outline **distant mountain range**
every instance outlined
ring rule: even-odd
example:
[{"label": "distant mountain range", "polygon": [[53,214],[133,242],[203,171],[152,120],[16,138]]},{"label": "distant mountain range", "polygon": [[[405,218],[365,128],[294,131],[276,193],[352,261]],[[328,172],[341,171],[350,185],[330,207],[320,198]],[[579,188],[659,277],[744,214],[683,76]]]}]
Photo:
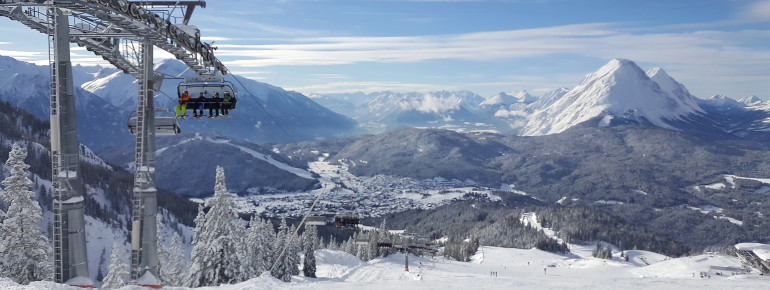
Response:
[{"label": "distant mountain range", "polygon": [[545,135],[558,133],[576,126],[610,126],[632,124],[652,126],[676,130],[683,130],[702,136],[725,138],[748,138],[758,140],[766,139],[767,119],[770,115],[769,105],[754,95],[738,101],[724,96],[715,96],[704,100],[691,95],[685,86],[677,81],[661,68],[654,68],[645,72],[630,60],[614,59],[595,72],[587,75],[575,88],[554,90],[537,97],[525,91],[499,94],[485,98],[466,91],[454,92],[402,93],[391,92],[311,95],[313,100],[357,121],[364,127],[375,133],[404,127],[422,127],[448,129],[462,132],[487,131],[520,135]]},{"label": "distant mountain range", "polygon": [[[711,138],[747,138],[753,140],[770,140],[770,105],[755,96],[737,100],[718,95],[704,100],[692,96],[684,86],[658,67],[645,73],[631,60],[614,59],[571,89],[562,88],[537,96],[525,91],[498,94],[486,98],[468,91],[449,92],[405,93],[390,92],[313,95],[309,97],[238,76],[229,75],[225,78],[234,84],[239,94],[238,106],[228,118],[213,120],[186,119],[178,121],[183,132],[225,136],[256,143],[287,143],[383,132],[394,129],[415,127],[448,129],[460,132],[478,131],[522,135],[554,134],[578,125],[607,126],[632,123],[686,131]],[[76,92],[78,125],[81,142],[97,151],[112,147],[130,146],[134,139],[126,130],[125,123],[136,109],[137,80],[113,68],[75,66],[73,70]],[[45,67],[17,61],[9,57],[0,57],[0,99],[14,103],[42,119],[47,119],[49,103],[48,71]],[[155,98],[156,106],[174,109],[176,102],[176,86],[180,80],[168,78]],[[185,70],[185,64],[175,60],[165,60],[156,65],[155,70],[170,76],[191,77],[195,74]]]},{"label": "distant mountain range", "polygon": [[[279,142],[290,142],[347,136],[355,133],[356,125],[353,120],[322,107],[300,93],[286,91],[280,88],[241,77],[228,75],[226,79],[233,83],[239,93],[238,107],[230,114],[230,118],[211,120],[186,119],[179,122],[183,132],[194,132],[234,137],[256,143]],[[113,68],[73,66],[79,138],[81,142],[98,151],[111,147],[121,147],[133,144],[134,138],[126,129],[126,121],[135,114],[138,90],[136,79]],[[18,61],[10,57],[0,56],[0,100],[6,100],[30,112],[40,119],[47,120],[49,112],[49,74],[46,67]],[[155,98],[157,106],[173,109],[177,101],[176,87],[180,79],[167,79]],[[155,70],[170,76],[192,77],[195,73],[185,72],[185,65],[175,60],[166,60],[156,65]]]}]

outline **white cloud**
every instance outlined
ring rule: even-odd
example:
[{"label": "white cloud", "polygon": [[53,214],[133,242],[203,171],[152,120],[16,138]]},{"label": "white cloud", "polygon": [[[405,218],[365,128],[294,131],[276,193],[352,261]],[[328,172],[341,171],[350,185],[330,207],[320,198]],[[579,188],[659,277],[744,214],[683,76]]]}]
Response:
[{"label": "white cloud", "polygon": [[434,96],[430,94],[425,94],[420,98],[413,100],[412,107],[418,111],[428,113],[441,113],[449,111],[458,110],[460,106],[460,102],[459,99],[451,98],[442,98]]},{"label": "white cloud", "polygon": [[[651,29],[628,28],[627,24],[607,23],[590,23],[529,29],[441,35],[379,37],[315,37],[278,40],[272,39],[272,43],[256,45],[219,44],[218,57],[225,59],[225,65],[247,69],[280,66],[343,65],[375,63],[413,63],[437,60],[453,60],[485,62],[489,63],[511,60],[529,60],[533,58],[555,56],[563,57],[571,55],[604,60],[619,57],[663,67],[676,74],[678,79],[692,88],[693,94],[724,93],[735,89],[738,82],[742,86],[766,79],[770,72],[770,51],[764,43],[770,42],[770,30],[697,30],[687,29],[680,32],[661,32]],[[538,81],[542,86],[528,86],[520,81],[520,88],[532,89],[568,85],[579,82],[578,78],[571,82]],[[331,84],[307,86],[299,90],[317,92],[315,88],[327,86],[342,87],[340,81]],[[426,84],[398,84],[394,88],[436,88]],[[376,83],[369,89],[381,87],[384,83]],[[555,72],[549,72],[542,77],[551,78]],[[355,83],[352,87],[361,88],[361,83]],[[448,90],[453,85],[444,85]]]},{"label": "white cloud", "polygon": [[512,110],[511,110],[499,109],[501,110],[496,111],[494,115],[496,117],[502,118],[521,117],[523,118],[528,116],[529,115],[524,112]]},{"label": "white cloud", "polygon": [[219,44],[218,57],[228,59],[226,65],[242,67],[258,67],[288,65],[329,65],[363,63],[367,62],[404,63],[443,59],[482,61],[525,58],[558,54],[572,54],[600,58],[623,57],[645,62],[694,64],[708,62],[716,66],[724,65],[733,66],[738,63],[756,68],[770,60],[770,51],[742,47],[743,44],[770,39],[770,30],[724,31],[704,31],[684,33],[657,33],[631,34],[610,24],[601,23],[561,26],[535,29],[483,32],[463,34],[397,37],[339,37],[305,38],[290,40],[277,44],[249,45]]},{"label": "white cloud", "polygon": [[519,30],[484,32],[450,35],[408,36],[400,37],[323,37],[292,39],[279,44],[249,45],[219,44],[217,55],[221,58],[230,58],[229,64],[234,66],[251,67],[282,65],[321,65],[348,64],[366,62],[382,62],[399,63],[441,59],[452,59],[489,61],[505,58],[530,57],[556,53],[567,53],[581,49],[571,43],[565,44],[564,40],[577,39],[582,40],[593,37],[609,36],[618,33],[607,29],[608,24],[581,24],[546,28]]},{"label": "white cloud", "polygon": [[750,4],[741,10],[738,16],[740,21],[757,22],[770,22],[770,0],[761,0]]},{"label": "white cloud", "polygon": [[0,49],[0,55],[9,56],[21,61],[34,62],[44,57],[43,53],[34,51],[28,51],[8,50],[4,50]]}]

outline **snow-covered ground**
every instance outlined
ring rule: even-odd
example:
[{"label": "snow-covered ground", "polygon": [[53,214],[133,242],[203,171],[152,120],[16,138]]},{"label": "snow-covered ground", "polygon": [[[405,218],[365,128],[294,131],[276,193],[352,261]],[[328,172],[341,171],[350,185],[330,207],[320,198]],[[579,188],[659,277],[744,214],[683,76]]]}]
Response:
[{"label": "snow-covered ground", "polygon": [[[409,272],[404,271],[404,254],[396,254],[364,263],[349,254],[337,251],[321,250],[316,252],[318,278],[294,277],[291,282],[285,283],[266,275],[238,284],[199,288],[204,289],[239,290],[248,289],[472,289],[766,289],[770,280],[755,273],[733,275],[727,268],[738,268],[740,264],[737,258],[723,255],[702,255],[672,259],[658,254],[644,251],[626,251],[630,261],[625,261],[616,254],[611,261],[590,257],[590,251],[588,246],[568,255],[561,255],[533,249],[528,250],[491,247],[482,247],[470,262],[459,262],[441,258],[409,256]],[[0,278],[0,289],[74,289],[47,282],[37,282],[27,286],[21,286]],[[145,289],[137,287],[125,287],[121,289]],[[701,278],[701,271],[709,275]],[[174,287],[166,287],[166,289],[185,289]]]}]

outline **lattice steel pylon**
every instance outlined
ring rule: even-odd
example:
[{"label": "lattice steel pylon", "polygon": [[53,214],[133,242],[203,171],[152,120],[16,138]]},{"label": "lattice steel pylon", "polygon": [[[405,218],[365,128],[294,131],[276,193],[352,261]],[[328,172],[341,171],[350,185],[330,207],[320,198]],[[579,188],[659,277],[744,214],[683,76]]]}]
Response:
[{"label": "lattice steel pylon", "polygon": [[[131,247],[131,279],[136,285],[159,286],[158,273],[156,220],[157,202],[155,184],[155,136],[153,92],[159,90],[163,77],[153,73],[153,48],[157,47],[169,52],[199,75],[227,74],[227,70],[213,54],[214,48],[200,40],[200,35],[196,28],[187,24],[195,6],[205,7],[205,0],[175,1],[146,1],[130,2],[126,0],[0,0],[0,15],[22,23],[35,30],[49,35],[49,51],[51,74],[51,130],[54,206],[54,221],[53,232],[55,268],[54,281],[90,287],[87,259],[83,210],[84,195],[80,174],[73,88],[69,48],[70,41],[84,47],[139,80],[136,131],[135,169]],[[174,16],[175,11],[183,15]]]}]

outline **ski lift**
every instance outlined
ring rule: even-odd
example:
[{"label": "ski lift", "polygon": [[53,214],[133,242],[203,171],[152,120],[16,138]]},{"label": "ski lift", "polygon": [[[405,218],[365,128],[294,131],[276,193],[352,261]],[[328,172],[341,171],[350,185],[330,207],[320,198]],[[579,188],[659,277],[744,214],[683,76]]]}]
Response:
[{"label": "ski lift", "polygon": [[394,245],[390,242],[379,242],[377,245],[378,247],[383,248],[392,248],[393,246]]},{"label": "ski lift", "polygon": [[370,240],[369,234],[362,231],[356,236],[354,242],[359,245],[365,245],[369,244]]},{"label": "ski lift", "polygon": [[335,215],[335,218],[334,223],[337,227],[341,227],[347,229],[353,229],[357,227],[359,223],[359,219],[358,215],[351,212],[346,212],[339,214]]},{"label": "ski lift", "polygon": [[[167,136],[176,135],[180,133],[181,131],[178,125],[175,117],[169,117],[155,116],[154,120],[155,126],[155,136]],[[133,135],[137,135],[137,118],[136,116],[128,118],[127,125],[129,132]],[[171,112],[166,108],[156,108],[155,111],[158,112]]]},{"label": "ski lift", "polygon": [[[224,78],[208,75],[203,75],[198,77],[187,78],[177,86],[178,97],[181,97],[186,91],[191,98],[189,104],[200,106],[202,105],[204,109],[222,109],[235,110],[237,102],[237,94],[234,89],[234,85],[229,81],[225,81]],[[224,98],[229,95],[233,98],[226,106],[223,102]],[[199,101],[198,98],[202,92],[205,101]],[[221,95],[215,102],[214,97],[217,92]]]},{"label": "ski lift", "polygon": [[326,224],[326,217],[322,216],[308,216],[305,220],[305,225],[318,226],[322,226]]}]

